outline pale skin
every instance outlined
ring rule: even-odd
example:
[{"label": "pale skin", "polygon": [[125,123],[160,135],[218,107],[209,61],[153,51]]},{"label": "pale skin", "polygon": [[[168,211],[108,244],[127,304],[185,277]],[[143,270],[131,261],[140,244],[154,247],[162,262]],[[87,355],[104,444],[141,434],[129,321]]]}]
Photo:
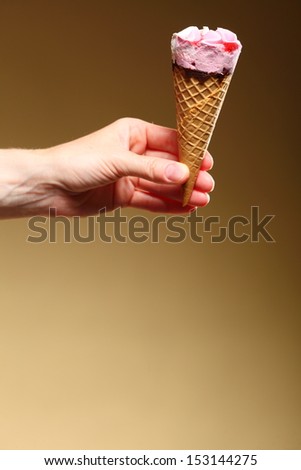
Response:
[{"label": "pale skin", "polygon": [[130,207],[164,213],[188,213],[198,207],[204,207],[210,200],[208,193],[214,189],[214,180],[208,172],[213,167],[213,160],[209,152],[205,155],[189,205],[182,207],[181,198],[181,186],[188,179],[189,171],[187,166],[178,162],[178,150],[175,130],[131,118],[122,118],[102,129],[79,139],[50,148],[33,150],[13,149],[0,150],[0,218],[4,219],[49,214],[49,208],[55,208],[58,215],[73,216],[85,216],[97,214],[100,209],[113,210],[119,207]]}]

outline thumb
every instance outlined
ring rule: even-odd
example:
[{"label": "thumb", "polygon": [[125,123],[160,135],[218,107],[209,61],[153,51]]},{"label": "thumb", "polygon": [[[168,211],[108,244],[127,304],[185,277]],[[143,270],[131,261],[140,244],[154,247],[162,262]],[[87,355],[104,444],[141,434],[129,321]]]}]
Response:
[{"label": "thumb", "polygon": [[122,176],[133,176],[138,177],[157,183],[167,183],[182,184],[189,178],[189,168],[184,164],[179,162],[168,160],[163,158],[140,155],[134,153],[130,151],[125,151],[118,159],[117,166],[118,164],[118,173]]}]

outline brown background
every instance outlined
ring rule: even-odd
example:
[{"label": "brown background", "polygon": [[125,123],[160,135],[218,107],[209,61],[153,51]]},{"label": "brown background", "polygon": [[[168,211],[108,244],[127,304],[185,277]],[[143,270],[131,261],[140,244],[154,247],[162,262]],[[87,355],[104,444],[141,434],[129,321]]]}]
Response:
[{"label": "brown background", "polygon": [[215,158],[216,189],[210,205],[202,211],[203,216],[218,215],[226,223],[234,214],[249,216],[251,205],[259,205],[261,215],[276,214],[268,228],[277,243],[244,243],[198,244],[188,240],[179,245],[119,243],[64,244],[62,236],[56,244],[28,244],[27,220],[2,221],[0,227],[1,258],[0,369],[0,448],[5,449],[105,449],[155,448],[160,449],[240,448],[301,449],[300,416],[300,306],[298,293],[299,217],[296,190],[299,184],[300,150],[297,142],[299,65],[295,57],[298,41],[297,2],[243,1],[126,1],[104,2],[100,0],[0,0],[0,147],[46,147],[87,134],[122,116],[132,116],[169,126],[175,126],[169,43],[171,34],[191,24],[228,27],[236,32],[245,46],[210,148]]}]

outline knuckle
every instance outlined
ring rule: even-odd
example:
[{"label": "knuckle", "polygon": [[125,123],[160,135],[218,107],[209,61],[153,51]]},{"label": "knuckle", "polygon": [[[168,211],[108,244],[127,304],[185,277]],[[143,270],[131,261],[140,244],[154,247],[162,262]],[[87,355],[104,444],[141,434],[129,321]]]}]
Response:
[{"label": "knuckle", "polygon": [[147,159],[147,173],[151,180],[155,180],[157,175],[158,162],[153,158],[149,159]]}]

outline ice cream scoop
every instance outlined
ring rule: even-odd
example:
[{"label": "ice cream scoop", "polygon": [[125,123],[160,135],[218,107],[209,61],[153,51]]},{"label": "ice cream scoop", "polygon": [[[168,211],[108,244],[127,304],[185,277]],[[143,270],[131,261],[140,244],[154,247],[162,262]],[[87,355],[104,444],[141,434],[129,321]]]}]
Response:
[{"label": "ice cream scoop", "polygon": [[207,27],[200,29],[194,26],[191,26],[178,33],[175,33],[172,37],[171,45],[173,62],[180,66],[193,70],[198,70],[209,73],[233,73],[235,67],[242,47],[240,42],[237,38],[236,34],[226,29],[219,28],[215,31],[211,30]]}]

